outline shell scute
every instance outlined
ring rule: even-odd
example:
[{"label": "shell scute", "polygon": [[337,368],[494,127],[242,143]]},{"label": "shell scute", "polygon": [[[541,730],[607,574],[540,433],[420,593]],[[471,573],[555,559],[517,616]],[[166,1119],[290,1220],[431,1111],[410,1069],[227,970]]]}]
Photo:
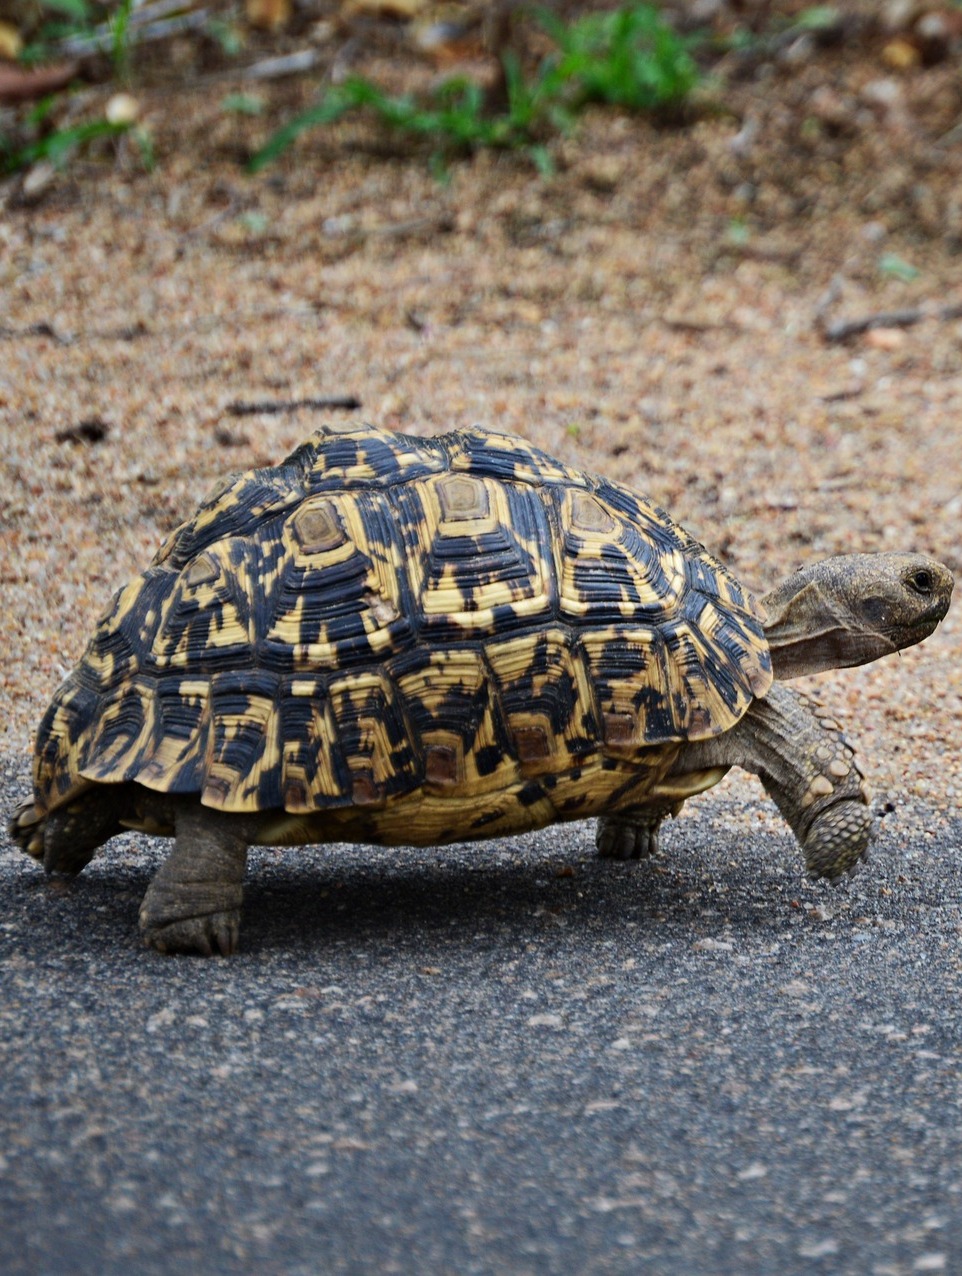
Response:
[{"label": "shell scute", "polygon": [[184,567],[177,577],[163,606],[158,625],[143,662],[150,670],[211,671],[247,665],[252,662],[256,633],[254,621],[264,582],[262,559],[255,545],[245,538],[233,537],[212,546]]},{"label": "shell scute", "polygon": [[447,438],[450,458],[450,469],[454,472],[464,471],[501,482],[512,481],[537,485],[560,483],[585,486],[587,482],[585,476],[566,466],[520,437],[477,429],[457,431]]},{"label": "shell scute", "polygon": [[137,778],[144,765],[152,754],[159,737],[159,716],[152,678],[138,674],[101,699],[94,717],[80,743],[78,772],[87,780],[120,783]]},{"label": "shell scute", "polygon": [[131,677],[137,672],[153,640],[161,611],[175,575],[164,568],[151,568],[116,592],[108,606],[102,614],[82,660],[73,673],[101,692],[107,692]]},{"label": "shell scute", "polygon": [[247,536],[254,533],[271,517],[297,504],[304,495],[296,473],[283,465],[271,471],[254,471],[233,475],[215,488],[201,504],[195,514],[174,530],[162,544],[154,559],[154,565],[163,565],[178,571],[189,564],[207,548],[226,538]]},{"label": "shell scute", "polygon": [[554,599],[554,573],[547,549],[552,539],[545,508],[536,491],[523,486],[501,484],[490,478],[468,480],[446,476],[406,487],[396,495],[404,533],[410,593],[422,632],[439,638],[490,633],[527,624],[551,611]]},{"label": "shell scute", "polygon": [[204,782],[200,798],[205,804],[225,811],[268,810],[282,805],[279,688],[278,677],[263,668],[215,673],[210,679],[208,735],[203,765]]},{"label": "shell scute", "polygon": [[634,752],[680,738],[681,731],[671,699],[664,693],[670,679],[664,640],[657,628],[634,628],[612,625],[581,634],[581,643],[602,718],[601,734],[606,746],[620,754]]},{"label": "shell scute", "polygon": [[261,658],[273,668],[308,673],[317,670],[342,668],[385,658],[414,642],[414,632],[404,591],[401,550],[393,512],[385,498],[376,493],[342,493],[336,501],[326,496],[307,499],[287,522],[279,538],[282,546],[265,607],[269,621],[261,646]]},{"label": "shell scute", "polygon": [[55,807],[83,786],[81,771],[82,760],[86,756],[92,723],[97,721],[103,696],[99,689],[83,676],[81,664],[70,676],[58,691],[44,715],[38,728],[33,770],[35,799],[38,809],[44,812]]},{"label": "shell scute", "polygon": [[525,776],[567,771],[597,747],[598,733],[593,694],[584,662],[573,648],[570,633],[559,629],[550,629],[503,640],[489,641],[484,648],[494,675],[511,748]]},{"label": "shell scute", "polygon": [[180,569],[209,546],[224,538],[258,535],[267,521],[294,508],[306,497],[324,491],[364,486],[385,487],[401,481],[417,479],[445,468],[445,454],[433,440],[421,440],[351,423],[343,428],[322,428],[277,466],[233,474],[217,485],[202,502],[196,513],[184,522],[164,542],[153,561]]},{"label": "shell scute", "polygon": [[412,740],[412,735],[399,695],[390,680],[377,669],[331,680],[328,688],[339,739],[351,778],[351,798],[355,804],[367,806],[381,804],[394,793],[411,789],[420,777]]},{"label": "shell scute", "polygon": [[303,466],[305,474],[304,487],[307,492],[368,486],[384,488],[398,483],[421,479],[446,468],[446,457],[436,440],[425,440],[360,425],[350,424],[336,431],[326,430],[317,432],[303,449],[294,454]]},{"label": "shell scute", "polygon": [[204,787],[204,771],[210,726],[210,683],[207,678],[158,678],[153,683],[153,695],[159,723],[152,749],[139,765],[136,774],[137,781],[154,790],[170,793],[200,793]]},{"label": "shell scute", "polygon": [[338,741],[337,725],[323,679],[292,678],[281,701],[281,716],[283,808],[290,813],[306,813],[350,802],[351,774]]},{"label": "shell scute", "polygon": [[684,555],[672,539],[653,540],[638,523],[628,521],[618,509],[598,496],[566,487],[557,493],[557,514],[560,530],[557,567],[561,613],[586,624],[620,621],[656,623],[676,610],[687,584]]},{"label": "shell scute", "polygon": [[435,650],[422,646],[391,662],[390,673],[402,697],[412,726],[423,751],[426,782],[432,788],[448,789],[459,783],[476,793],[503,786],[515,771],[507,749],[503,723],[493,691],[489,669],[479,648],[457,647]]}]

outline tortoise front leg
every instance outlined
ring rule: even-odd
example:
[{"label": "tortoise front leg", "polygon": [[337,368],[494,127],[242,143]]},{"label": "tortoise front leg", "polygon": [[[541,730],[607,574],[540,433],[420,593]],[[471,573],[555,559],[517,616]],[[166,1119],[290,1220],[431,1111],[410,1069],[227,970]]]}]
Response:
[{"label": "tortoise front leg", "polygon": [[764,698],[754,701],[745,716],[729,731],[716,738],[687,745],[676,766],[738,765],[757,774],[794,832],[804,854],[809,875],[834,879],[852,871],[866,855],[873,828],[867,788],[861,772],[839,724],[817,702],[776,683]]},{"label": "tortoise front leg", "polygon": [[230,816],[193,803],[176,809],[174,848],[152,880],[140,909],[140,925],[146,943],[163,953],[176,952],[231,955],[238,947],[243,889],[248,843],[244,824]]},{"label": "tortoise front leg", "polygon": [[809,876],[833,879],[853,871],[867,855],[873,825],[867,786],[852,749],[844,737],[839,723],[813,699],[775,684],[765,699],[755,702],[742,721],[751,742],[750,768],[757,771],[766,789],[793,830],[803,850]]}]

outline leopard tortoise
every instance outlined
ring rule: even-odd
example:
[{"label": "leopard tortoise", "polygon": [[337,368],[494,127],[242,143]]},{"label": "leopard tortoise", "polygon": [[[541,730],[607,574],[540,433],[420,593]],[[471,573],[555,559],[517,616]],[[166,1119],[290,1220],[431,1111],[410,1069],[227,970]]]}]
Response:
[{"label": "leopard tortoise", "polygon": [[834,878],[866,854],[872,824],[862,775],[836,721],[779,683],[796,675],[871,661],[929,636],[946,613],[954,580],[943,565],[914,554],[853,555],[823,561],[792,576],[757,604],[721,564],[659,508],[619,483],[574,471],[518,438],[473,429],[424,440],[365,426],[319,431],[279,466],[233,476],[169,537],[148,569],[115,595],[78,666],[58,690],[37,732],[33,797],[12,816],[12,836],[50,872],[77,874],[106,840],[127,828],[175,837],[174,846],[146,893],[140,916],[145,940],[161,951],[233,952],[237,946],[247,847],[336,841],[423,846],[503,835],[597,814],[600,855],[621,859],[651,855],[662,819],[738,765],[757,773],[800,841],[810,874]]}]

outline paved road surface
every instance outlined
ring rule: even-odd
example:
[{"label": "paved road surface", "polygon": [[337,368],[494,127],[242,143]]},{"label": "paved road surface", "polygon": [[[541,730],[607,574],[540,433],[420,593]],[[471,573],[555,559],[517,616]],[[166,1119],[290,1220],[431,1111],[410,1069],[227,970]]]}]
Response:
[{"label": "paved road surface", "polygon": [[[593,861],[590,828],[577,824],[516,841],[406,854],[342,848],[255,854],[241,955],[230,962],[160,958],[139,946],[136,907],[165,844],[124,838],[64,891],[3,843],[0,862],[0,1267],[4,1273],[659,1273],[962,1273],[962,953],[962,826],[913,807],[888,814],[870,867],[838,890],[805,883],[791,838],[747,779],[703,800],[670,830],[664,860],[628,867]],[[6,767],[8,793],[24,783]]]}]

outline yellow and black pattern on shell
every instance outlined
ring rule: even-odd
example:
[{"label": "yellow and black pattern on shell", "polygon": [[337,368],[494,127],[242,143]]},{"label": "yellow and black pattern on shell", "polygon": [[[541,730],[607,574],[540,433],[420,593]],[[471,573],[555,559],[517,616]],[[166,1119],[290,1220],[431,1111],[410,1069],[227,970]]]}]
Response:
[{"label": "yellow and black pattern on shell", "polygon": [[572,471],[522,440],[471,430],[424,441],[354,426],[319,432],[278,467],[234,477],[173,534],[147,571],[116,594],[78,666],[55,696],[39,731],[34,775],[39,810],[61,806],[94,784],[136,783],[149,790],[195,796],[215,810],[266,813],[263,841],[291,842],[336,839],[429,843],[532,827],[637,802],[666,772],[683,742],[728,730],[771,682],[770,661],[755,604],[725,569],[662,511],[625,487]]},{"label": "yellow and black pattern on shell", "polygon": [[554,534],[538,488],[453,472],[397,490],[397,505],[404,542],[406,570],[414,610],[421,628],[427,635],[478,636],[530,624],[535,619],[550,616],[555,603],[555,582],[550,558],[545,552]]},{"label": "yellow and black pattern on shell", "polygon": [[322,428],[278,466],[232,475],[215,486],[194,515],[171,533],[158,552],[155,562],[181,568],[205,548],[224,537],[256,535],[272,517],[295,507],[306,497],[322,492],[369,486],[379,488],[424,477],[447,467],[446,452],[429,440],[421,440],[350,424]]}]

